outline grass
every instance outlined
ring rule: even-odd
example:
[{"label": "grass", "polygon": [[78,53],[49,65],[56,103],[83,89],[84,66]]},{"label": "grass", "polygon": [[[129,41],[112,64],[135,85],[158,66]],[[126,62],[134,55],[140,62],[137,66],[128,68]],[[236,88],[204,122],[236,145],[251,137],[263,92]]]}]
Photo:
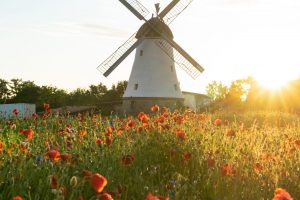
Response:
[{"label": "grass", "polygon": [[[201,114],[186,111],[174,113],[153,112],[149,118],[145,115],[131,118],[105,117],[98,115],[87,114],[79,116],[62,116],[51,114],[43,119],[39,117],[35,119],[20,119],[16,117],[10,120],[1,120],[0,125],[1,156],[0,161],[0,199],[10,199],[18,195],[27,200],[44,199],[76,199],[81,196],[85,199],[96,199],[100,195],[93,189],[89,178],[83,178],[82,171],[86,170],[103,175],[109,181],[103,191],[111,194],[114,199],[135,200],[145,199],[149,192],[176,200],[187,199],[210,199],[214,200],[257,199],[261,200],[272,199],[276,188],[285,188],[295,200],[300,198],[300,124],[298,115],[277,112],[217,113],[211,114],[207,113]],[[70,154],[70,158],[64,161],[61,157],[56,163],[45,155],[50,149],[56,149],[62,154]],[[32,139],[26,139],[26,135],[19,133],[19,129],[28,129],[33,128],[34,133]],[[58,182],[56,186],[50,185],[52,176],[57,176]],[[217,118],[223,122],[219,126],[214,123]],[[124,161],[126,155],[130,155],[132,159]],[[112,133],[109,127],[113,127]]]}]

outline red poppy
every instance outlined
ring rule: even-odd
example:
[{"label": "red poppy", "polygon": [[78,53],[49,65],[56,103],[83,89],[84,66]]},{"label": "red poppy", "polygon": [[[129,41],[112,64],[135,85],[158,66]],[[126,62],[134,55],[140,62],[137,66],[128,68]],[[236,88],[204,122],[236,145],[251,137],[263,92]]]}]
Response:
[{"label": "red poppy", "polygon": [[76,199],[79,200],[83,200],[85,199],[81,196],[80,196]]},{"label": "red poppy", "polygon": [[295,140],[295,143],[297,147],[300,147],[300,139],[296,139],[298,140]]},{"label": "red poppy", "polygon": [[259,163],[255,163],[254,168],[254,169],[257,173],[261,172],[263,168],[261,164]]},{"label": "red poppy", "polygon": [[98,193],[102,192],[102,191],[107,184],[107,181],[105,177],[97,173],[93,175],[91,179],[91,184],[94,190]]},{"label": "red poppy", "polygon": [[94,175],[93,174],[91,171],[87,170],[83,170],[82,172],[82,176],[85,178],[90,178]]},{"label": "red poppy", "polygon": [[32,119],[36,119],[38,116],[38,114],[37,113],[33,113],[32,115]]},{"label": "red poppy", "polygon": [[222,122],[222,120],[218,118],[218,119],[215,120],[214,123],[216,126],[221,126]]},{"label": "red poppy", "polygon": [[176,135],[179,139],[184,140],[186,139],[186,135],[184,131],[180,130],[177,130],[176,133]]},{"label": "red poppy", "polygon": [[61,156],[60,152],[54,149],[53,150],[49,150],[45,155],[46,157],[51,159],[52,161],[57,162],[61,157]]},{"label": "red poppy", "polygon": [[147,195],[146,200],[169,200],[169,198],[167,197],[159,196],[155,196],[151,193],[149,192]]},{"label": "red poppy", "polygon": [[106,140],[105,141],[107,146],[110,146],[112,143],[112,139],[110,137],[106,137]]},{"label": "red poppy", "polygon": [[13,115],[14,114],[17,116],[18,115],[20,111],[17,109],[13,109],[12,113],[13,111]]},{"label": "red poppy", "polygon": [[25,129],[27,130],[20,129],[19,132],[20,133],[25,135],[27,140],[31,140],[33,136],[34,131],[32,130],[34,129],[29,128],[31,129]]},{"label": "red poppy", "polygon": [[1,140],[0,142],[0,152],[4,151],[3,150],[4,144]]},{"label": "red poppy", "polygon": [[213,167],[215,163],[215,160],[211,158],[209,158],[208,160],[207,158],[207,163],[208,167]]},{"label": "red poppy", "polygon": [[233,176],[235,171],[236,170],[233,170],[231,166],[228,164],[224,164],[226,165],[221,166],[221,173],[224,177],[226,175]]},{"label": "red poppy", "polygon": [[158,112],[160,109],[158,105],[155,105],[151,107],[151,111],[154,112]]},{"label": "red poppy", "polygon": [[293,200],[293,199],[290,194],[283,189],[281,188],[277,188],[275,191],[273,200]]},{"label": "red poppy", "polygon": [[72,156],[70,154],[66,153],[64,154],[62,154],[61,157],[63,161],[69,160],[68,159]]},{"label": "red poppy", "polygon": [[190,160],[192,154],[190,152],[187,152],[183,153],[182,157],[184,161],[186,161]]},{"label": "red poppy", "polygon": [[229,130],[226,130],[226,135],[229,136],[235,136],[236,134],[235,130],[231,129],[227,129]]},{"label": "red poppy", "polygon": [[99,199],[100,200],[113,200],[112,196],[108,193],[104,192],[105,193],[100,194]]},{"label": "red poppy", "polygon": [[15,196],[15,198],[14,196],[12,200],[22,200],[24,199],[20,196]]},{"label": "red poppy", "polygon": [[100,145],[102,142],[101,138],[96,138],[96,144]]},{"label": "red poppy", "polygon": [[80,136],[83,136],[87,134],[87,131],[85,130],[80,130],[79,132]]},{"label": "red poppy", "polygon": [[135,121],[131,119],[130,119],[127,124],[127,127],[131,128],[135,125]]},{"label": "red poppy", "polygon": [[45,110],[49,110],[50,109],[50,105],[48,103],[44,103],[43,106]]},{"label": "red poppy", "polygon": [[131,164],[135,159],[135,156],[133,155],[126,155],[122,157],[122,164],[126,166]]},{"label": "red poppy", "polygon": [[165,119],[166,118],[162,115],[160,116],[156,119],[157,124],[158,123],[163,123]]},{"label": "red poppy", "polygon": [[56,189],[58,186],[58,180],[57,176],[51,176],[50,183],[50,187],[54,189]]}]

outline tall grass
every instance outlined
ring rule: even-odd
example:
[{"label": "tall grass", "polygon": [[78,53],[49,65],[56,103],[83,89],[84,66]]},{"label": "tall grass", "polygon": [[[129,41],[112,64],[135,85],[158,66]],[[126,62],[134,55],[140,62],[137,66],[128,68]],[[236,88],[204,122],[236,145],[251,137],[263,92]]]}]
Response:
[{"label": "tall grass", "polygon": [[[90,180],[82,175],[83,170],[101,174],[107,179],[108,183],[104,190],[112,195],[114,199],[140,200],[145,199],[148,193],[168,197],[173,200],[190,199],[234,200],[239,199],[272,199],[276,188],[284,188],[296,199],[300,198],[300,124],[298,116],[286,113],[270,112],[226,113],[200,114],[188,111],[175,113],[163,112],[153,112],[148,120],[135,117],[119,118],[115,116],[105,118],[98,115],[87,114],[79,116],[61,116],[53,114],[44,119],[40,117],[36,119],[20,119],[16,117],[9,121],[4,119],[0,123],[0,140],[2,145],[0,163],[0,199],[11,199],[15,196],[20,195],[26,200],[41,199],[77,199],[80,195],[85,199],[96,199],[98,195],[91,186]],[[62,154],[68,153],[72,156],[64,161],[60,158],[56,163],[45,155],[50,149],[56,149]],[[33,137],[30,141],[18,130],[33,128]],[[52,176],[58,176],[58,184],[56,188],[51,187],[50,181]],[[122,162],[122,158],[127,155],[131,155],[134,159],[127,163]],[[215,119],[221,119],[221,125],[215,125]],[[82,130],[86,130],[86,134],[80,134]],[[113,128],[111,133],[109,127]]]}]

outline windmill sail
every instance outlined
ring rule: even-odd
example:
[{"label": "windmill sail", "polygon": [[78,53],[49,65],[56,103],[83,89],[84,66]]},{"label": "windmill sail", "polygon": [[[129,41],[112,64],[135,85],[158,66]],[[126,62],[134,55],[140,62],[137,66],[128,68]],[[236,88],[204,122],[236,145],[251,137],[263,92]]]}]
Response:
[{"label": "windmill sail", "polygon": [[119,0],[122,4],[128,8],[135,16],[141,20],[144,20],[146,17],[150,12],[137,0]]},{"label": "windmill sail", "polygon": [[102,63],[96,68],[106,77],[125,59],[143,40],[142,38],[140,39],[136,39],[135,35],[137,34],[135,33],[122,45],[110,56]]},{"label": "windmill sail", "polygon": [[156,43],[171,59],[174,59],[174,62],[178,64],[182,69],[194,79],[196,79],[200,74],[200,73],[204,71],[204,70],[201,65],[197,63],[194,59],[179,46],[175,41],[171,40],[170,39],[170,43],[165,40],[157,40]]},{"label": "windmill sail", "polygon": [[169,24],[180,14],[191,4],[193,0],[173,0],[159,15],[160,18],[167,24]]}]

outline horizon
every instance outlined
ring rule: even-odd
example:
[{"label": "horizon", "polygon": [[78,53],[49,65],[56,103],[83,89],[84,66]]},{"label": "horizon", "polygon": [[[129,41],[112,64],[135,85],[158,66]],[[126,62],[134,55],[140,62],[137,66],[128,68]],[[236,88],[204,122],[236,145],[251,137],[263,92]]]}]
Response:
[{"label": "horizon", "polygon": [[[95,69],[104,60],[142,25],[126,8],[117,1],[102,2],[94,0],[87,4],[80,0],[72,1],[48,1],[38,4],[32,0],[24,2],[13,0],[8,2],[0,2],[0,55],[4,56],[0,60],[1,78],[7,80],[14,78],[33,81],[38,85],[51,85],[69,91],[79,88],[86,88],[90,85],[102,83],[108,87],[117,82],[128,79],[133,61],[133,53],[106,79]],[[170,26],[178,43],[206,69],[196,80],[192,79],[178,67],[176,68],[182,91],[197,92],[204,93],[206,85],[214,80],[220,81],[226,85],[237,79],[242,79],[252,75],[257,81],[267,84],[279,82],[283,84],[290,80],[298,79],[300,72],[300,62],[297,58],[297,52],[300,52],[300,24],[297,19],[300,19],[300,2],[293,0],[286,2],[282,0],[269,1],[257,0],[216,0],[212,1],[205,0],[201,1],[194,1]],[[141,1],[148,9],[154,11],[154,3],[160,2],[162,9],[170,2],[166,0],[153,1]]]}]

